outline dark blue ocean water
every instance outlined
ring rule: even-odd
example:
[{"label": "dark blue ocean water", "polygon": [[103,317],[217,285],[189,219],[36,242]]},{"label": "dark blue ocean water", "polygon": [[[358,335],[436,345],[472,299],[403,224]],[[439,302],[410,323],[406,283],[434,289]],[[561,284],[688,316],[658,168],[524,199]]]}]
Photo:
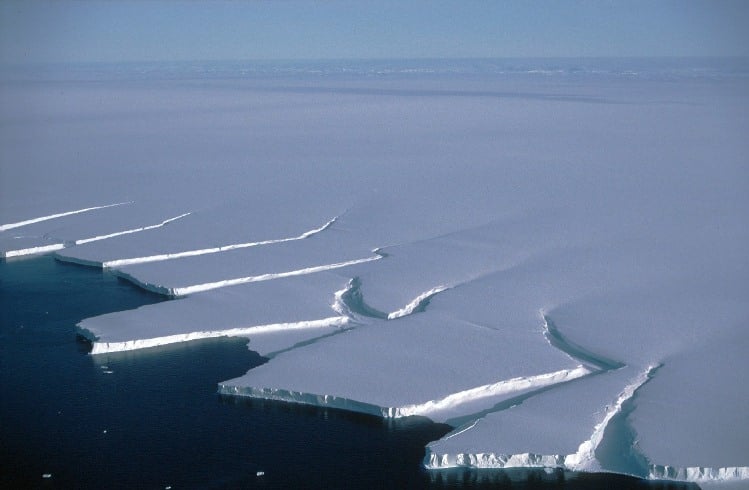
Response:
[{"label": "dark blue ocean water", "polygon": [[[685,486],[647,483],[624,477],[600,475],[575,475],[484,471],[425,472],[420,466],[426,443],[443,435],[450,428],[416,419],[393,425],[374,417],[276,403],[225,399],[216,395],[216,382],[240,375],[266,360],[248,350],[243,339],[216,339],[100,357],[87,355],[87,344],[77,339],[74,325],[83,318],[164,300],[95,269],[60,263],[48,256],[0,263],[0,487],[7,488],[349,488],[689,488]],[[521,475],[528,481],[512,483]]]}]

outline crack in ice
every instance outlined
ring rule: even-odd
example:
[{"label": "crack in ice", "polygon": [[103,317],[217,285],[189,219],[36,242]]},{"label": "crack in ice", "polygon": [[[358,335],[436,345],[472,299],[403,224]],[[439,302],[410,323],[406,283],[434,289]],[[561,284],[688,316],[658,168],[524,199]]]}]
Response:
[{"label": "crack in ice", "polygon": [[391,320],[407,316],[417,312],[423,311],[430,301],[435,295],[448,289],[448,286],[440,285],[429,290],[421,294],[401,309],[392,312],[388,314],[387,319]]},{"label": "crack in ice", "polygon": [[123,267],[128,265],[139,264],[183,258],[217,253],[240,249],[281,243],[306,239],[328,229],[340,218],[336,216],[320,227],[307,231],[297,236],[284,238],[234,244],[208,248],[161,254],[131,258],[121,259],[116,259],[102,262],[102,268],[108,268]]},{"label": "crack in ice", "polygon": [[334,310],[355,320],[360,321],[365,317],[370,318],[387,319],[387,315],[371,307],[365,303],[361,289],[361,281],[358,277],[354,277],[349,282],[345,288],[335,293],[334,300],[332,307]]},{"label": "crack in ice", "polygon": [[565,467],[577,471],[595,471],[601,469],[595,453],[603,440],[607,427],[614,416],[622,412],[623,405],[634,397],[638,389],[645,385],[652,378],[654,374],[661,365],[650,366],[631,383],[625,387],[618,397],[616,401],[608,410],[602,421],[596,425],[590,438],[580,444],[576,453],[566,456],[564,460]]},{"label": "crack in ice", "polygon": [[18,222],[0,225],[0,231],[5,231],[11,229],[49,220],[68,216],[101,209],[130,204],[134,204],[131,200],[130,202],[125,202],[99,206],[92,207],[44,216]]},{"label": "crack in ice", "polygon": [[162,222],[152,225],[112,233],[105,235],[98,236],[90,238],[75,240],[75,245],[81,245],[87,243],[103,240],[119,236],[141,232],[150,230],[162,227],[170,223],[190,215],[192,213],[188,212],[162,221]]},{"label": "crack in ice", "polygon": [[591,366],[600,371],[607,371],[617,369],[625,366],[625,364],[618,361],[612,360],[591,352],[584,348],[570,341],[564,337],[550,318],[542,313],[544,324],[544,335],[551,346],[562,351],[573,359],[584,363]]},{"label": "crack in ice", "polygon": [[268,273],[255,276],[249,276],[180,287],[169,287],[143,282],[128,273],[118,270],[114,271],[116,275],[131,282],[144,289],[160,294],[172,297],[179,297],[220,288],[255,282],[259,282],[309,274],[342,268],[350,266],[382,259],[383,255],[380,254],[378,249],[374,249],[375,256],[335,263],[316,266],[284,272]]},{"label": "crack in ice", "polygon": [[[119,236],[141,232],[162,227],[172,222],[187,216],[192,213],[184,213],[184,214],[168,219],[156,224],[112,233],[104,235],[41,246],[33,247],[2,252],[2,256],[6,258],[39,254],[57,251],[75,246],[97,241],[108,239]],[[77,263],[83,265],[93,265],[98,266],[98,264],[90,261],[73,258],[64,257],[57,254],[57,259],[67,262]]]},{"label": "crack in ice", "polygon": [[408,405],[396,408],[395,417],[401,417],[413,415],[429,416],[437,412],[443,411],[463,404],[485,398],[499,396],[525,390],[547,386],[582,377],[592,373],[587,367],[579,366],[573,369],[566,369],[544,374],[514,378],[476,387],[451,394],[441,399],[433,400],[424,403]]},{"label": "crack in ice", "polygon": [[[350,279],[348,286],[343,290],[336,292],[333,308],[340,313],[348,315],[353,319],[360,319],[363,317],[374,318],[384,320],[392,320],[408,316],[418,312],[423,312],[430,301],[435,295],[450,288],[450,287],[442,285],[433,288],[419,295],[405,306],[395,311],[388,313],[382,312],[372,307],[365,302],[361,289],[361,280],[357,277]],[[386,258],[386,253],[381,255]]]},{"label": "crack in ice", "polygon": [[221,337],[249,337],[253,335],[285,331],[290,331],[304,329],[313,329],[329,327],[342,327],[348,323],[348,318],[339,316],[315,320],[270,324],[221,330],[191,332],[166,336],[118,342],[99,342],[94,334],[84,329],[80,334],[92,340],[92,355],[141,349],[194,340]]},{"label": "crack in ice", "polygon": [[[488,452],[449,454],[439,454],[432,452],[428,448],[423,465],[428,469],[442,469],[456,467],[491,468],[497,469],[504,468],[520,468],[543,467],[560,468],[576,471],[597,471],[601,469],[595,457],[595,452],[603,439],[606,428],[613,417],[621,412],[623,404],[632,398],[637,390],[651,379],[654,372],[659,366],[649,367],[621,392],[615,403],[609,409],[601,422],[595,425],[592,435],[588,440],[582,442],[575,453],[567,455],[555,454],[539,454],[530,452],[511,454]],[[477,419],[473,424],[464,428],[459,432],[447,436],[452,437],[475,427],[481,419]],[[587,368],[581,366],[586,372],[590,373]]]},{"label": "crack in ice", "polygon": [[582,365],[574,369],[565,370],[533,376],[515,378],[473,388],[450,394],[441,399],[428,401],[424,403],[394,407],[381,406],[366,402],[338,396],[318,394],[275,388],[267,388],[235,385],[225,382],[219,384],[219,394],[271,400],[321,407],[334,408],[379,416],[385,419],[399,419],[412,416],[423,416],[432,418],[437,412],[455,407],[481,398],[501,395],[534,387],[550,385],[587,375],[590,371]]}]

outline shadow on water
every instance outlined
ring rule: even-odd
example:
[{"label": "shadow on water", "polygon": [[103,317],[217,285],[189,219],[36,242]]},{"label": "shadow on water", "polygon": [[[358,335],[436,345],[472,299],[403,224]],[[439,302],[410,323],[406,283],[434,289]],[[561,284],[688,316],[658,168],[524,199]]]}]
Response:
[{"label": "shadow on water", "polygon": [[94,356],[86,354],[87,345],[76,341],[75,324],[83,318],[164,300],[101,271],[57,262],[48,256],[22,261],[0,262],[0,307],[0,487],[5,488],[529,488],[689,488],[685,486],[649,486],[640,480],[608,475],[575,476],[562,473],[529,472],[524,476],[516,472],[454,470],[429,472],[421,468],[425,444],[444,435],[450,427],[415,417],[391,424],[379,418],[334,410],[264,401],[226,398],[216,394],[216,383],[242,374],[267,360],[246,348],[246,339],[212,339],[137,351]]},{"label": "shadow on water", "polygon": [[491,488],[532,490],[536,489],[551,490],[596,490],[604,488],[619,489],[626,489],[695,490],[699,489],[698,485],[671,482],[649,481],[630,476],[601,473],[577,473],[556,469],[519,469],[494,470],[490,469],[480,470],[458,469],[436,471],[431,475],[430,482],[434,488]]}]

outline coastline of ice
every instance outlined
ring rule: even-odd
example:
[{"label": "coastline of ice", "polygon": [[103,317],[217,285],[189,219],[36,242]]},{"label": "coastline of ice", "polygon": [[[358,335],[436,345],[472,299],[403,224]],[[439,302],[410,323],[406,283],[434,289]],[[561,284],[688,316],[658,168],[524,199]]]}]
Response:
[{"label": "coastline of ice", "polygon": [[[632,376],[631,369],[618,373],[603,373],[589,380],[582,380],[573,386],[565,386],[558,389],[562,392],[587,385],[597,404],[590,406],[590,400],[576,400],[576,407],[568,406],[568,399],[560,399],[557,392],[548,392],[523,402],[526,407],[518,415],[519,419],[512,417],[518,410],[508,409],[507,413],[497,412],[472,424],[467,428],[459,429],[427,447],[425,466],[431,469],[442,469],[456,467],[490,468],[543,467],[560,468],[573,471],[604,471],[596,457],[596,452],[604,437],[604,433],[611,419],[621,412],[623,404],[634,396],[637,389],[649,380],[652,367],[631,380],[617,397],[607,399],[605,393],[617,387],[617,382]],[[568,434],[556,434],[552,444],[557,452],[542,454],[527,451],[541,448],[536,431],[553,430],[546,426],[540,428],[527,424],[538,418],[540,410],[537,406],[545,402],[543,410],[555,409],[572,418],[586,417],[589,425],[594,425],[592,432],[586,439],[576,439]],[[516,448],[517,452],[497,453],[489,450],[491,436],[506,439],[503,444],[508,448]],[[467,444],[475,449],[469,452],[451,452],[458,448],[465,448]],[[483,432],[478,442],[470,435],[479,429]],[[604,407],[602,413],[590,409]]]},{"label": "coastline of ice", "polygon": [[[455,426],[455,432],[429,445],[425,464],[432,472],[451,466],[548,467],[633,474],[643,478],[693,481],[710,486],[747,481],[749,394],[741,388],[746,367],[749,271],[746,224],[749,79],[727,73],[652,68],[569,71],[548,66],[506,71],[392,70],[376,64],[369,69],[304,76],[248,71],[241,77],[98,79],[93,85],[65,79],[29,84],[0,79],[0,162],[0,252],[6,257],[55,252],[60,260],[93,266],[175,300],[84,320],[78,327],[98,360],[109,353],[219,336],[247,337],[250,348],[271,360],[238,378],[219,382],[219,393],[359,411],[389,418],[419,415]],[[132,203],[93,207],[90,203]]]},{"label": "coastline of ice", "polygon": [[190,333],[119,342],[103,342],[93,339],[91,353],[93,355],[156,347],[181,342],[220,337],[253,337],[257,335],[306,329],[317,329],[325,327],[344,327],[348,322],[347,317],[330,317],[324,319],[286,323],[269,324],[223,330],[190,332]]},{"label": "coastline of ice", "polygon": [[[337,291],[348,287],[345,279],[331,273],[321,273],[311,277],[294,277],[263,283],[252,283],[233,287],[230,291],[218,290],[191,295],[182,299],[86,319],[78,324],[79,333],[92,342],[92,354],[96,355],[119,351],[155,347],[167,344],[223,336],[236,336],[249,338],[252,350],[271,358],[273,353],[288,349],[296,344],[348,329],[349,318],[336,313],[330,304]],[[304,298],[291,304],[288,299],[293,297]],[[223,312],[219,318],[214,314],[217,310]]]},{"label": "coastline of ice", "polygon": [[368,403],[344,397],[270,388],[257,388],[238,386],[232,381],[220,383],[218,389],[219,394],[309,405],[324,408],[334,408],[383,417],[389,419],[396,419],[414,416],[423,416],[435,421],[443,421],[441,413],[461,409],[461,405],[469,403],[473,404],[486,398],[490,398],[494,400],[506,398],[510,395],[542,388],[558,383],[569,381],[590,374],[587,369],[580,366],[573,369],[568,369],[550,373],[499,381],[495,383],[469,388],[463,391],[448,394],[442,398],[401,406],[386,406]]}]

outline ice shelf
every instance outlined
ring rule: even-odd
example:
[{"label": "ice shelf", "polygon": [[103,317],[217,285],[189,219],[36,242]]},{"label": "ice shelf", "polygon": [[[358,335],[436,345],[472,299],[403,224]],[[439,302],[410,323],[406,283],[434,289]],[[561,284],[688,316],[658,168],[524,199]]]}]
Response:
[{"label": "ice shelf", "polygon": [[191,72],[200,84],[155,71],[129,78],[98,73],[96,81],[4,83],[0,108],[0,255],[5,258],[53,252],[59,260],[90,266],[176,300],[84,320],[78,326],[99,361],[112,352],[222,336],[241,336],[270,361],[233,380],[218,381],[221,393],[352,410],[393,418],[420,415],[456,427],[450,435],[429,445],[425,464],[432,472],[447,467],[546,467],[634,474],[644,478],[695,481],[704,486],[747,484],[749,400],[742,376],[747,370],[749,295],[747,164],[749,93],[742,71],[689,66],[673,72],[656,62],[636,62],[638,69],[591,69],[587,60],[560,72],[548,68],[510,73],[481,64],[464,77],[434,60],[432,70],[391,72],[367,65],[337,65],[323,75],[303,71],[223,77]]}]

